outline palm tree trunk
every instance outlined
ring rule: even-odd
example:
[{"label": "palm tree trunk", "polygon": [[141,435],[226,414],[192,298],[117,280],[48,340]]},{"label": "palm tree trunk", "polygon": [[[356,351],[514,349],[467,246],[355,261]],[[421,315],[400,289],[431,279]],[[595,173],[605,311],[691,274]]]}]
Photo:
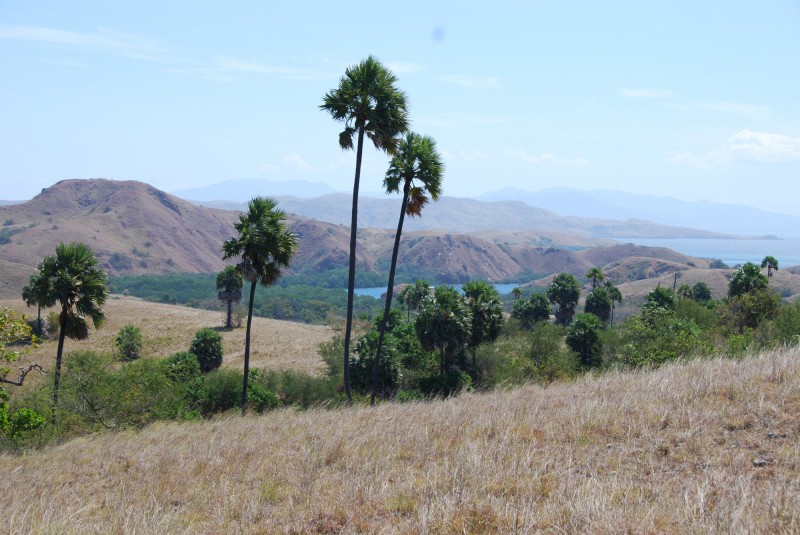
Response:
[{"label": "palm tree trunk", "polygon": [[229,328],[228,329],[232,328],[232,301],[228,300],[227,303],[227,309],[226,328]]},{"label": "palm tree trunk", "polygon": [[53,401],[51,415],[51,423],[55,428],[56,424],[56,409],[58,402],[58,396],[59,390],[63,351],[66,334],[66,320],[67,316],[65,308],[60,315],[60,331],[57,349],[56,362],[54,374]]},{"label": "palm tree trunk", "polygon": [[256,289],[257,281],[253,280],[251,283],[250,296],[248,310],[248,316],[246,328],[245,350],[244,361],[244,368],[243,387],[241,404],[243,417],[246,413],[247,403],[247,394],[249,370],[250,342],[251,325],[253,312],[254,297]]},{"label": "palm tree trunk", "polygon": [[388,316],[390,312],[393,293],[395,273],[398,257],[400,240],[404,221],[405,213],[408,203],[408,196],[410,188],[410,181],[407,180],[404,185],[399,221],[394,244],[390,268],[385,306],[383,317],[380,326],[375,360],[373,364],[372,375],[372,384],[370,404],[374,405],[376,395],[379,366],[383,342]]},{"label": "palm tree trunk", "polygon": [[363,147],[364,129],[363,125],[359,127],[359,133],[357,145],[357,156],[353,192],[351,222],[351,229],[349,259],[348,290],[346,323],[344,344],[343,373],[344,387],[348,404],[352,404],[352,395],[350,385],[349,354],[352,325],[355,279],[358,199]]}]

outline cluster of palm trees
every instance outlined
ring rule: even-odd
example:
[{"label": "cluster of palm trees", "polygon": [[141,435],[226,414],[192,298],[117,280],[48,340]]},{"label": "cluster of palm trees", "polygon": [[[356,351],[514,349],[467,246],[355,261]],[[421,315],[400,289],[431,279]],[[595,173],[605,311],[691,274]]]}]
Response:
[{"label": "cluster of palm trees", "polygon": [[384,182],[387,193],[396,193],[402,190],[402,203],[390,269],[384,315],[380,323],[379,337],[373,369],[371,401],[374,403],[382,344],[391,305],[400,238],[405,216],[420,216],[423,208],[431,199],[436,201],[441,193],[443,165],[434,140],[409,131],[406,95],[395,87],[396,77],[372,55],[363,61],[347,69],[337,88],[325,94],[321,109],[330,113],[334,120],[344,123],[344,129],[339,136],[340,147],[344,150],[356,149],[356,161],[352,203],[347,306],[344,342],[344,387],[348,402],[352,402],[350,382],[349,362],[355,282],[358,200],[364,139],[368,137],[376,147],[392,157]]}]

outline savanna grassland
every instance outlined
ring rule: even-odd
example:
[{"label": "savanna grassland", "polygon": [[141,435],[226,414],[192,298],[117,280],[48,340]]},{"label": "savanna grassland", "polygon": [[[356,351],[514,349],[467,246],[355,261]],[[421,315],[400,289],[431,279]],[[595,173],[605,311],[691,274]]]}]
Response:
[{"label": "savanna grassland", "polygon": [[[79,350],[112,353],[116,351],[115,339],[123,325],[130,324],[140,327],[143,337],[142,356],[162,358],[180,351],[187,351],[196,332],[203,328],[215,328],[221,336],[224,350],[223,367],[241,369],[244,352],[244,328],[224,329],[225,313],[221,305],[218,311],[213,311],[147,301],[136,298],[113,295],[104,306],[106,321],[100,329],[93,330],[87,341],[65,340],[65,354]],[[325,366],[318,353],[319,344],[330,339],[333,331],[330,327],[253,317],[251,361],[255,367],[273,370],[289,369],[318,374]],[[57,336],[46,341],[22,362],[38,362],[47,369],[51,369],[55,359]],[[0,308],[8,307],[36,318],[36,307],[29,308],[20,300],[0,300]],[[44,311],[45,316],[54,309]]]},{"label": "savanna grassland", "polygon": [[155,424],[144,429],[81,438],[21,456],[0,455],[0,503],[5,531],[12,533],[761,533],[797,533],[800,526],[800,349],[772,351],[738,360],[713,359],[669,364],[657,370],[582,376],[577,380],[481,394],[470,393],[440,401],[342,409],[278,410],[256,417],[224,416],[211,421]]}]

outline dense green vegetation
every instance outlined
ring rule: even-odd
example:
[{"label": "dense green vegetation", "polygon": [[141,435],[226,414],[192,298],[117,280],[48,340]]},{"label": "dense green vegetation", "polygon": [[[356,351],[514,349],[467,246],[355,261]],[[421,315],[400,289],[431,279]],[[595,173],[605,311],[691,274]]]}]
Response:
[{"label": "dense green vegetation", "polygon": [[[282,278],[268,289],[255,295],[254,304],[254,315],[315,324],[323,324],[337,317],[341,317],[346,305],[347,296],[342,287],[330,288],[315,286],[305,278],[288,276]],[[125,293],[151,301],[178,304],[199,308],[218,309],[220,305],[215,288],[215,274],[169,274],[165,275],[146,275],[111,277],[109,283],[112,293]],[[369,296],[355,296],[354,309],[356,316],[369,317],[376,317],[382,309],[382,302]]]}]

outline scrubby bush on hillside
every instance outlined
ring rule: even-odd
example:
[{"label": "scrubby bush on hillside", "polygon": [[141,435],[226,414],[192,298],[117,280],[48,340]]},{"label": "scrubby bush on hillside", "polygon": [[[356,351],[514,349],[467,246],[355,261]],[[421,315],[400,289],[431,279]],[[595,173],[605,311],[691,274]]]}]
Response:
[{"label": "scrubby bush on hillside", "polygon": [[223,350],[221,336],[215,331],[207,327],[196,332],[195,337],[190,346],[190,352],[196,355],[202,372],[207,373],[220,367],[223,359]]},{"label": "scrubby bush on hillside", "polygon": [[121,328],[115,340],[115,341],[121,360],[129,361],[139,359],[142,346],[142,337],[141,330],[134,325],[128,324]]},{"label": "scrubby bush on hillside", "polygon": [[185,383],[195,378],[201,374],[201,370],[197,356],[193,353],[189,352],[179,352],[164,360],[165,373],[170,380],[175,383]]}]

